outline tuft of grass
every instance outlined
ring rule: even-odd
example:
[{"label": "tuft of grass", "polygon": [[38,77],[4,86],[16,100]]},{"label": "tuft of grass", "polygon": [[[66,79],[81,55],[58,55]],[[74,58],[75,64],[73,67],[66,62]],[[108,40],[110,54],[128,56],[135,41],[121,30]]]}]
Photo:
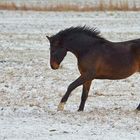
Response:
[{"label": "tuft of grass", "polygon": [[105,0],[100,0],[99,3],[100,4],[94,5],[83,5],[83,6],[71,4],[59,4],[55,5],[43,6],[39,5],[41,6],[36,5],[34,6],[26,4],[18,5],[15,3],[0,3],[0,10],[18,10],[29,11],[27,10],[34,11],[77,11],[81,12],[88,11],[140,11],[140,7],[137,7],[135,1],[134,1],[132,6],[129,5],[128,0],[127,0],[112,2],[112,0],[109,1],[109,3],[106,3]]},{"label": "tuft of grass", "polygon": [[12,3],[0,3],[0,10],[17,10],[17,8],[16,4]]}]

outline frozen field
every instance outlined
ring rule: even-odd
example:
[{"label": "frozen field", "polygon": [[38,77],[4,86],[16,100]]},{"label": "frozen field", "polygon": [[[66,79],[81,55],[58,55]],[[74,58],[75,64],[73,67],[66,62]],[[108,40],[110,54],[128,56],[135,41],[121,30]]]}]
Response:
[{"label": "frozen field", "polygon": [[126,79],[114,81],[104,80],[94,80],[86,104],[84,112],[77,112],[80,101],[81,91],[81,87],[74,90],[65,107],[65,112],[57,112],[57,106],[61,98],[64,94],[68,85],[79,76],[75,57],[69,53],[63,62],[61,68],[55,71],[51,70],[49,63],[49,43],[45,37],[46,34],[50,35],[54,34],[60,30],[71,26],[86,25],[93,27],[97,27],[101,32],[104,37],[112,41],[120,41],[138,38],[140,38],[140,12],[122,12],[80,13],[68,12],[70,13],[38,12],[20,12],[0,11],[0,140],[66,140],[101,140],[99,139],[107,140],[109,139],[114,140],[138,140],[140,137],[140,112],[136,112],[135,109],[140,102],[140,75],[136,74]]}]

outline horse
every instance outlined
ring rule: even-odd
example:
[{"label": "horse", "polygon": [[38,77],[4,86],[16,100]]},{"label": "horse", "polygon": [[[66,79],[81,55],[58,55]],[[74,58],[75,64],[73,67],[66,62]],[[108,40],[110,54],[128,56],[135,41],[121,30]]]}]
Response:
[{"label": "horse", "polygon": [[[78,68],[80,72],[80,76],[73,82],[69,85],[66,92],[62,98],[58,106],[58,111],[60,111],[64,110],[64,106],[69,97],[69,96],[73,90],[79,86],[83,85],[81,100],[80,105],[78,111],[83,111],[84,109],[85,103],[87,99],[91,84],[92,80],[97,79],[104,79],[117,80],[126,78],[137,72],[140,72],[140,38],[132,40],[120,42],[113,42],[106,39],[101,35],[99,30],[96,29],[98,28],[93,28],[86,26],[79,26],[73,27],[73,26],[60,31],[56,34],[51,36],[46,36],[49,41],[50,45],[50,64],[51,68],[55,70],[59,68],[60,64],[66,55],[68,51],[72,53],[76,56],[77,60]],[[137,108],[137,110],[140,110],[140,103]]]}]

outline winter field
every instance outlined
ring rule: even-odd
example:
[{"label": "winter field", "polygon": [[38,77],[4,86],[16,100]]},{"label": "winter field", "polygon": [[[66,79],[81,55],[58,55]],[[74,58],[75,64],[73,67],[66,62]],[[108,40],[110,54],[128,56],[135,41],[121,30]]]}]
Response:
[{"label": "winter field", "polygon": [[86,104],[84,112],[77,112],[80,101],[81,91],[81,87],[80,87],[73,91],[65,107],[65,111],[61,112],[57,112],[57,107],[69,84],[79,76],[75,57],[69,53],[63,61],[60,69],[55,71],[50,69],[49,62],[49,43],[45,36],[54,34],[61,30],[71,26],[84,25],[92,27],[97,27],[101,32],[102,36],[112,41],[123,41],[131,39],[140,38],[140,12],[87,12],[82,13],[68,12],[44,12],[0,11],[0,140],[66,140],[102,140],[139,140],[140,136],[140,113],[135,110],[140,102],[140,77],[138,73],[126,79],[113,81],[107,80],[94,80]]}]

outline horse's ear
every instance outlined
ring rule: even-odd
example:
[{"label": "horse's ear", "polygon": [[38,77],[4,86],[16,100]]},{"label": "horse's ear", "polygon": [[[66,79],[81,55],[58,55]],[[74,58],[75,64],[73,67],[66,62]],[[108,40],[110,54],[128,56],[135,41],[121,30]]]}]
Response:
[{"label": "horse's ear", "polygon": [[50,41],[50,37],[48,36],[46,36],[49,41]]}]

